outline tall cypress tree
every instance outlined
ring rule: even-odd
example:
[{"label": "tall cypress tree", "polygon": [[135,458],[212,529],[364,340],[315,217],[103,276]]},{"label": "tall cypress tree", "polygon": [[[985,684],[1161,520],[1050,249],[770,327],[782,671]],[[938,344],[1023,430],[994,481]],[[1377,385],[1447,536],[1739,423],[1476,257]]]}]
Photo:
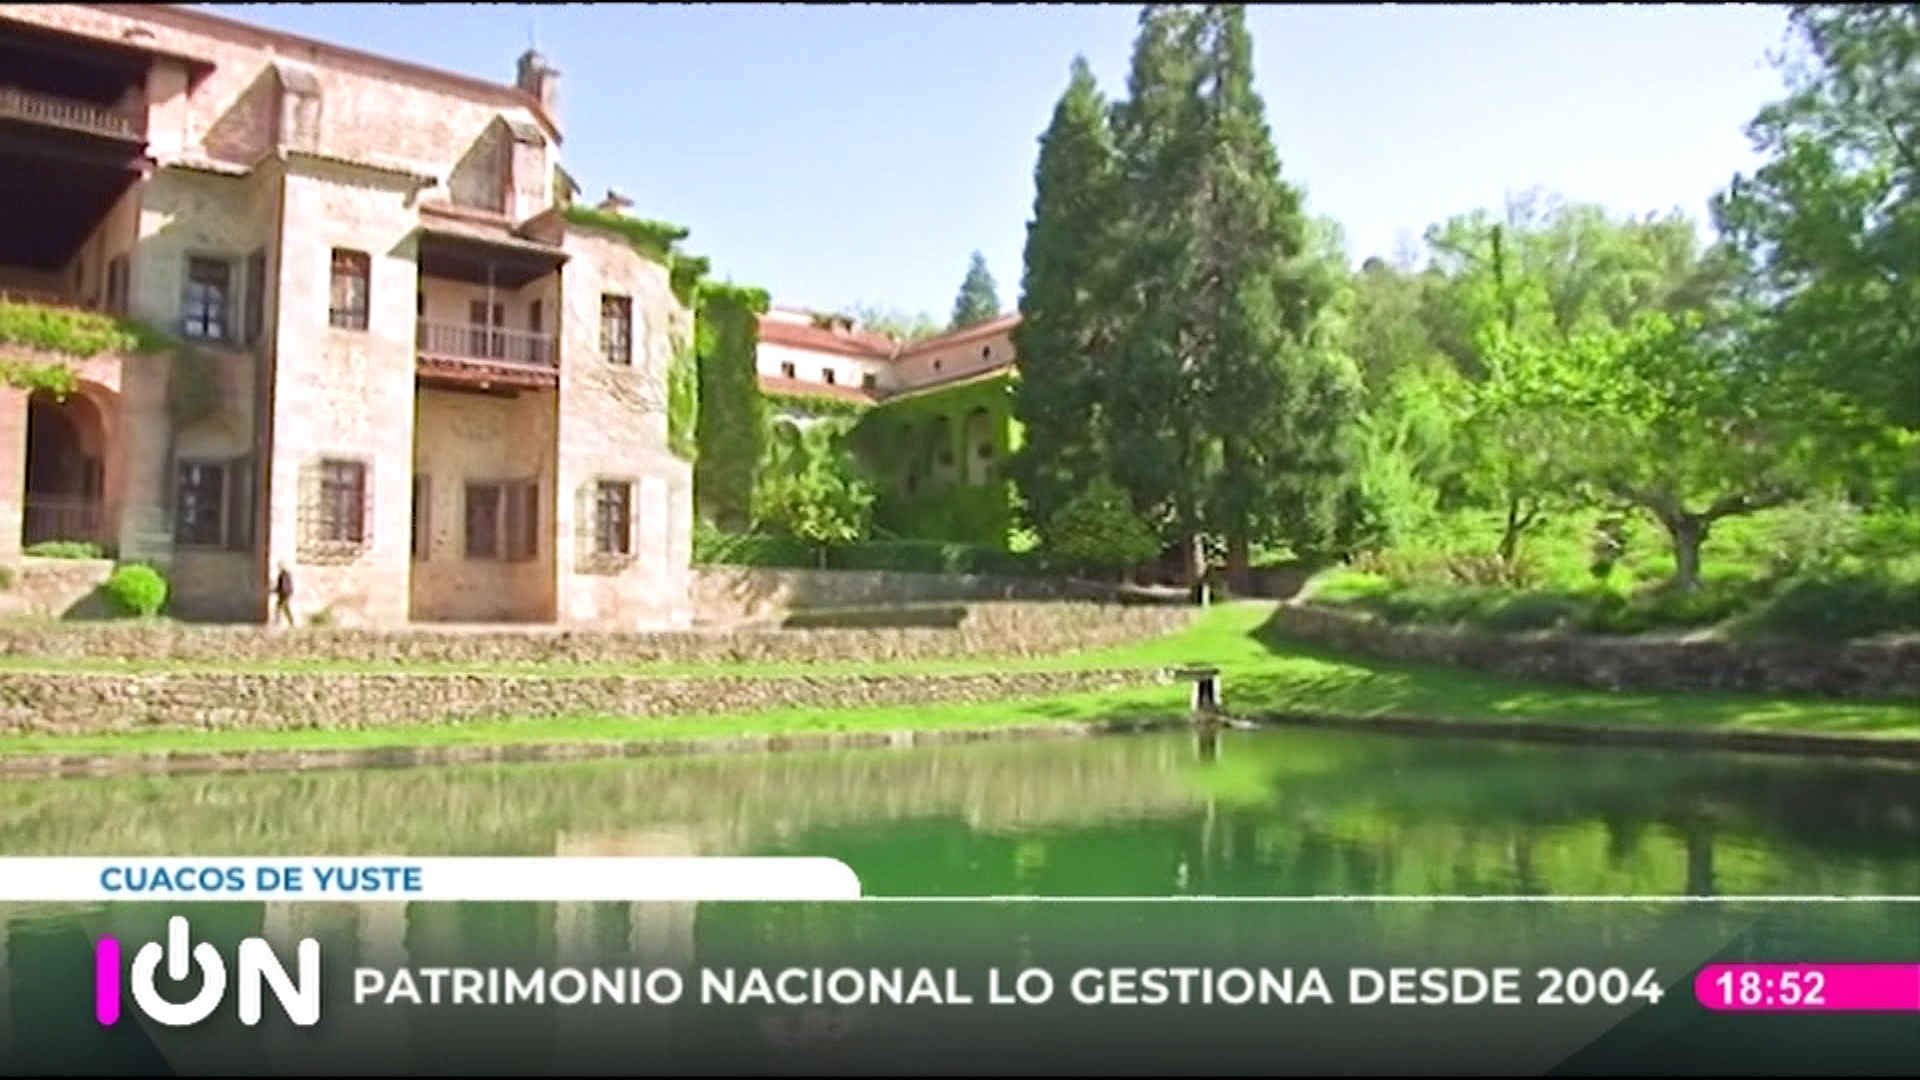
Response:
[{"label": "tall cypress tree", "polygon": [[1122,177],[1124,216],[1115,228],[1116,316],[1123,328],[1103,389],[1116,438],[1111,449],[1115,476],[1161,533],[1194,554],[1202,525],[1206,448],[1201,439],[1201,402],[1194,377],[1208,326],[1193,303],[1202,273],[1193,222],[1202,209],[1199,165],[1205,152],[1199,92],[1203,69],[1199,49],[1201,24],[1192,10],[1176,5],[1148,5],[1143,9],[1129,77],[1127,101],[1114,108],[1115,135]]},{"label": "tall cypress tree", "polygon": [[1074,59],[1070,80],[1040,141],[1033,217],[1027,228],[1019,322],[1012,334],[1022,373],[1014,392],[1014,410],[1024,429],[1024,444],[1009,465],[1025,500],[1027,520],[1043,533],[1056,512],[1105,470],[1099,388],[1115,341],[1111,295],[1117,171],[1106,103],[1084,58]]},{"label": "tall cypress tree", "polygon": [[958,291],[950,323],[950,330],[959,330],[990,321],[999,316],[1001,310],[995,281],[989,271],[983,253],[976,251],[971,254],[968,270]]},{"label": "tall cypress tree", "polygon": [[1212,329],[1195,375],[1214,468],[1205,478],[1209,530],[1226,540],[1229,576],[1243,585],[1254,541],[1282,541],[1299,548],[1312,546],[1329,532],[1347,477],[1346,455],[1354,390],[1321,325],[1333,290],[1324,254],[1310,249],[1302,197],[1283,177],[1260,97],[1253,88],[1252,49],[1242,4],[1209,5],[1199,14],[1203,39],[1204,214],[1196,220],[1202,285],[1196,304]]}]

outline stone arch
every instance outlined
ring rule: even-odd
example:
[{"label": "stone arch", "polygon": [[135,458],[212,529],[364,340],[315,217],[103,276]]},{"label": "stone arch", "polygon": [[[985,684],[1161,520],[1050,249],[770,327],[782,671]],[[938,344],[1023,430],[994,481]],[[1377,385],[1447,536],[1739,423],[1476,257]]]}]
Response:
[{"label": "stone arch", "polygon": [[82,380],[71,393],[62,395],[46,390],[35,391],[28,399],[24,497],[21,543],[25,546],[54,541],[86,542],[112,548],[115,537],[120,494],[121,448],[118,434],[119,396],[101,384]]},{"label": "stone arch", "polygon": [[965,419],[963,447],[966,484],[985,485],[993,479],[998,463],[998,449],[994,435],[992,415],[987,406],[981,405],[970,411]]}]

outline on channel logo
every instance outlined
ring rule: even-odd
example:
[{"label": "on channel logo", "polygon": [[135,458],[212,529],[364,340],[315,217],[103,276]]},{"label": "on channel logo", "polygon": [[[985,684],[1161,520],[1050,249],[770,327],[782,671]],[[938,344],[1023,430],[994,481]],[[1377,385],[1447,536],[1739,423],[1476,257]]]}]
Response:
[{"label": "on channel logo", "polygon": [[[216,946],[204,941],[190,946],[189,924],[183,916],[170,917],[166,943],[148,942],[135,952],[130,966],[123,968],[121,943],[113,937],[101,938],[96,945],[96,1019],[103,1025],[114,1025],[120,1018],[124,984],[138,1010],[154,1023],[169,1027],[187,1027],[206,1021],[220,1005],[230,987],[226,960]],[[250,937],[239,944],[233,982],[238,984],[238,1016],[243,1025],[254,1026],[262,1020],[264,991],[270,989],[293,1025],[312,1026],[319,1021],[321,996],[319,943],[313,938],[302,939],[296,947],[297,981],[286,969],[267,940]],[[164,959],[168,977],[177,984],[187,980],[197,965],[201,988],[191,999],[177,1003],[161,995],[155,977]]]}]

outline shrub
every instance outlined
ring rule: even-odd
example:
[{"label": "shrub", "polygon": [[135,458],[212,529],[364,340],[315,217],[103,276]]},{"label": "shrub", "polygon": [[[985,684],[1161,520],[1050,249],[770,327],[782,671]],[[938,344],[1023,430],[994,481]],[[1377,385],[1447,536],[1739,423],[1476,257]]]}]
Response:
[{"label": "shrub", "polygon": [[1708,578],[1696,591],[1684,592],[1661,587],[1635,594],[1600,593],[1589,607],[1582,622],[1584,629],[1597,633],[1628,634],[1715,626],[1751,609],[1763,593],[1764,585],[1737,577]]},{"label": "shrub", "polygon": [[1158,538],[1134,510],[1129,493],[1104,476],[1092,482],[1052,516],[1046,531],[1048,544],[1062,560],[1074,565],[1116,571],[1151,559],[1160,549]]},{"label": "shrub", "polygon": [[1920,631],[1920,578],[1899,578],[1882,571],[1851,570],[1815,574],[1793,580],[1756,613],[1747,626],[1752,629],[1775,635],[1826,640],[1843,640],[1906,631]]},{"label": "shrub", "polygon": [[104,552],[100,545],[88,542],[64,540],[38,542],[25,549],[24,554],[31,557],[65,559],[99,559],[104,557]]},{"label": "shrub", "polygon": [[1770,560],[1773,571],[1783,577],[1803,576],[1834,568],[1844,555],[1858,547],[1863,537],[1862,516],[1857,508],[1843,498],[1825,497],[1794,505],[1778,512],[1772,532],[1775,546]]},{"label": "shrub", "polygon": [[137,617],[146,618],[156,615],[164,605],[168,594],[168,583],[158,570],[144,564],[123,564],[115,569],[103,586],[108,597],[126,613]]}]

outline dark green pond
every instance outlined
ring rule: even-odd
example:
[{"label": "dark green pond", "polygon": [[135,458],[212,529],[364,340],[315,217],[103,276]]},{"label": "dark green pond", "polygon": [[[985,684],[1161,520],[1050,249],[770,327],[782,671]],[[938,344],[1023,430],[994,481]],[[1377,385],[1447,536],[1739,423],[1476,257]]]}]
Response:
[{"label": "dark green pond", "polygon": [[[940,965],[1473,963],[1657,968],[1672,990],[1658,1006],[1628,1008],[1590,1032],[1505,1020],[1490,1039],[1540,1044],[1511,1062],[1516,1071],[1896,1071],[1920,1052],[1920,1018],[1711,1015],[1693,1004],[1688,977],[1703,964],[1723,959],[1920,960],[1920,905],[1740,903],[1753,897],[1883,897],[1920,895],[1920,770],[1866,763],[1312,732],[1229,733],[1211,747],[1183,734],[923,749],[389,771],[14,783],[0,789],[0,855],[638,855],[805,854],[842,858],[874,897],[1581,897],[1578,903],[646,905],[413,905],[386,933],[411,961],[553,963],[571,945],[652,964],[890,963]],[[21,1032],[71,1031],[95,1045],[101,1068],[155,1068],[145,1049],[100,1038],[86,1007],[87,934],[155,939],[167,909],[16,908],[7,919],[9,1068],[85,1068]],[[1128,1071],[1178,1065],[1198,1038],[1219,1052],[1209,1069],[1311,1071],[1323,1061],[1439,1071],[1478,1069],[1445,1009],[1413,1015],[1387,1048],[1373,1019],[1302,1023],[1289,1066],[1259,1057],[1217,1011],[1184,1019],[1161,1061],[1143,1041],[1122,1063]],[[405,1060],[416,1070],[541,1068],[569,1039],[550,1017],[482,1021],[451,1007],[422,1015],[407,1026]],[[982,1028],[966,1044],[1063,1056],[1083,1043],[1114,1047],[1181,1011],[1134,1012],[1125,1026],[1084,1009],[1031,1035]],[[729,1054],[744,1069],[797,1029],[739,1011],[677,1023],[673,1053]],[[362,958],[375,948],[364,908],[297,904],[298,930]],[[204,905],[214,938],[258,933],[263,913],[254,905]],[[1620,898],[1724,897],[1721,903],[1625,903]],[[964,1054],[940,1069],[968,1071]]]}]

